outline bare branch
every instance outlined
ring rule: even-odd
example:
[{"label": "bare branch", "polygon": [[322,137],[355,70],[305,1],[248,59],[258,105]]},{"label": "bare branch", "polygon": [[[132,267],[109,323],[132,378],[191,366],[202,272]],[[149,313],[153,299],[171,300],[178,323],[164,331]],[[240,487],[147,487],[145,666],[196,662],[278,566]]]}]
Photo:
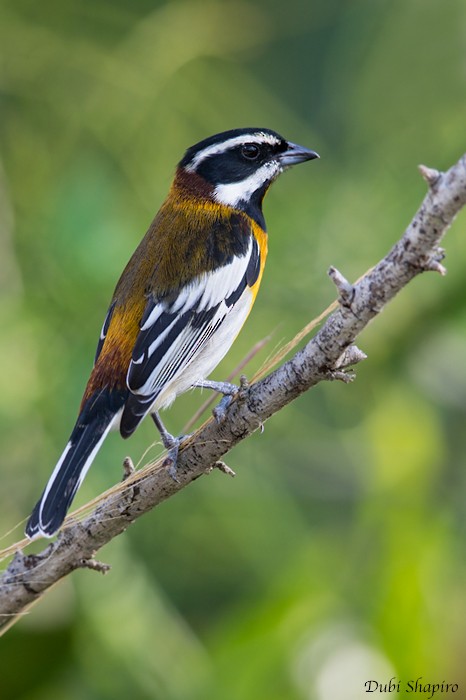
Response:
[{"label": "bare branch", "polygon": [[[341,301],[316,335],[288,361],[250,387],[243,381],[237,397],[228,409],[226,419],[219,424],[211,418],[191,437],[181,445],[178,466],[178,482],[174,481],[163,467],[163,458],[141,470],[133,472],[127,464],[124,480],[87,507],[69,517],[57,540],[49,545],[39,554],[24,556],[19,550],[0,578],[0,628],[6,629],[55,583],[76,569],[85,566],[104,571],[107,567],[94,561],[95,552],[125,529],[137,518],[174,494],[193,480],[217,468],[229,473],[220,458],[239,442],[261,427],[266,420],[295,398],[322,380],[335,379],[350,381],[352,376],[343,370],[365,357],[353,344],[357,336],[394,296],[417,275],[430,269],[444,274],[445,269],[440,262],[444,257],[439,243],[458,212],[466,203],[466,155],[444,174],[421,165],[421,173],[429,186],[429,191],[404,234],[383,259],[353,286],[333,267],[330,274],[338,289]],[[278,358],[295,346],[317,322],[312,322],[278,354]],[[88,513],[83,520],[78,520],[84,509]],[[26,546],[23,541],[17,545],[18,550]]]}]

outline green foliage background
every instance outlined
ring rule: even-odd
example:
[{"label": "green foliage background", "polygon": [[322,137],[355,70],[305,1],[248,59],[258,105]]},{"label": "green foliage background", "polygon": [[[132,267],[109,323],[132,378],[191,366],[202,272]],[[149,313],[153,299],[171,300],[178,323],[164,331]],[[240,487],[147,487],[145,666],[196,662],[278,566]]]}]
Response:
[{"label": "green foliage background", "polygon": [[[271,251],[259,300],[241,336],[215,376],[224,378],[257,340],[273,332],[273,341],[247,372],[252,374],[276,343],[289,338],[335,297],[325,271],[332,263],[353,280],[383,256],[411,218],[426,189],[415,168],[418,162],[445,169],[466,150],[466,5],[463,0],[303,0],[242,2],[119,0],[1,0],[0,9],[0,417],[1,464],[0,527],[2,547],[21,537],[24,521],[68,438],[91,364],[97,337],[116,279],[166,194],[175,165],[186,147],[211,133],[239,126],[267,126],[320,152],[322,160],[296,168],[275,184],[265,203]],[[234,481],[217,474],[199,481],[143,519],[101,553],[113,570],[106,578],[80,571],[53,591],[0,642],[0,697],[27,700],[213,700],[355,700],[363,697],[365,680],[397,678],[457,682],[466,693],[465,497],[466,327],[466,234],[463,214],[446,240],[448,277],[425,275],[415,281],[365,333],[359,343],[370,358],[360,366],[354,385],[322,384],[271,420],[265,430],[234,450],[227,461],[239,473]],[[120,479],[124,455],[143,461],[161,452],[149,421],[127,444],[114,435],[108,439],[76,501],[80,505]],[[165,417],[168,428],[176,433],[204,398],[195,392],[180,399]]]}]

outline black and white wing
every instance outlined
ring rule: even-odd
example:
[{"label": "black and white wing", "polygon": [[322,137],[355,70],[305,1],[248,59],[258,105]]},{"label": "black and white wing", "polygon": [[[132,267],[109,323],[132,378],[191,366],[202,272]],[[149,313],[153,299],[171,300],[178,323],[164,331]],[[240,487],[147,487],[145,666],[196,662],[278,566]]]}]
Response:
[{"label": "black and white wing", "polygon": [[[126,403],[120,425],[120,431],[123,437],[129,436],[159,397],[161,404],[168,403],[179,393],[186,390],[197,380],[207,377],[227,352],[248,315],[254,299],[251,288],[258,279],[261,265],[259,245],[252,235],[245,255],[233,257],[230,263],[212,272],[204,273],[182,289],[176,299],[170,302],[150,298],[141,321],[139,334],[135,344],[127,376],[127,384],[131,393]],[[215,343],[209,347],[209,342],[214,335],[218,336]],[[165,402],[162,395],[167,397]]]}]

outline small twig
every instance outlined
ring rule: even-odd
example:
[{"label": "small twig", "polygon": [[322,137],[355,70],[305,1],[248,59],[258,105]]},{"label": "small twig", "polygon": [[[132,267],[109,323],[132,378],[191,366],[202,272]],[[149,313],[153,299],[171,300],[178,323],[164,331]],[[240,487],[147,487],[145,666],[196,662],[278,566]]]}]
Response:
[{"label": "small twig", "polygon": [[441,173],[437,170],[426,166],[421,164],[417,167],[422,176],[429,186],[430,187],[434,187],[437,183],[441,177]]},{"label": "small twig", "polygon": [[91,558],[87,559],[82,559],[79,563],[79,568],[86,568],[103,574],[104,575],[111,570],[111,566],[100,561]]},{"label": "small twig", "polygon": [[235,471],[226,465],[224,461],[218,461],[213,464],[213,468],[215,468],[227,475],[233,477],[237,476],[236,475]]},{"label": "small twig", "polygon": [[243,401],[246,399],[250,386],[249,382],[246,376],[247,375],[242,374],[240,377],[240,381],[238,393],[238,400]]},{"label": "small twig", "polygon": [[331,266],[328,271],[329,276],[336,286],[340,296],[339,300],[342,306],[347,307],[351,307],[355,292],[355,287],[333,266]]},{"label": "small twig", "polygon": [[356,376],[354,373],[337,370],[330,370],[325,374],[325,379],[329,381],[341,381],[346,384],[350,383],[354,380]]},{"label": "small twig", "polygon": [[127,456],[123,461],[123,478],[122,480],[124,481],[134,474],[136,470],[133,462],[130,456]]},{"label": "small twig", "polygon": [[428,260],[426,264],[424,269],[427,271],[433,271],[438,273],[442,276],[445,276],[447,273],[447,269],[440,263],[445,257],[445,252],[443,248],[437,247],[433,252],[431,256]]},{"label": "small twig", "polygon": [[438,260],[432,259],[428,264],[427,268],[429,271],[433,271],[438,273],[442,276],[445,276],[447,274],[447,270]]},{"label": "small twig", "polygon": [[350,345],[343,353],[340,357],[335,364],[335,369],[341,369],[352,366],[366,359],[367,359],[367,355],[355,345]]}]

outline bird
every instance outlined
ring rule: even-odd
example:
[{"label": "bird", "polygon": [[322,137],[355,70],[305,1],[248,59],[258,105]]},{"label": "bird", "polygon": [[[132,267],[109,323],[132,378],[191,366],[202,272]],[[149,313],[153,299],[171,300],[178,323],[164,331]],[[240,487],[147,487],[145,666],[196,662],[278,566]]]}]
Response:
[{"label": "bird", "polygon": [[[171,474],[176,478],[176,465],[181,437],[174,437],[163,424],[158,411],[170,406],[176,396],[194,387],[213,389],[223,394],[223,412],[237,389],[236,385],[208,380],[209,376],[228,351],[250,312],[260,285],[267,253],[267,233],[262,207],[264,195],[281,172],[296,164],[318,158],[317,153],[287,140],[272,129],[250,127],[225,131],[205,139],[188,148],[178,165],[168,195],[118,281],[101,330],[92,371],[85,389],[74,429],[27,523],[27,538],[51,537],[59,530],[76,493],[110,430],[117,429],[123,438],[129,438],[147,415],[151,415],[167,451]],[[222,403],[217,416],[222,416]]]}]

